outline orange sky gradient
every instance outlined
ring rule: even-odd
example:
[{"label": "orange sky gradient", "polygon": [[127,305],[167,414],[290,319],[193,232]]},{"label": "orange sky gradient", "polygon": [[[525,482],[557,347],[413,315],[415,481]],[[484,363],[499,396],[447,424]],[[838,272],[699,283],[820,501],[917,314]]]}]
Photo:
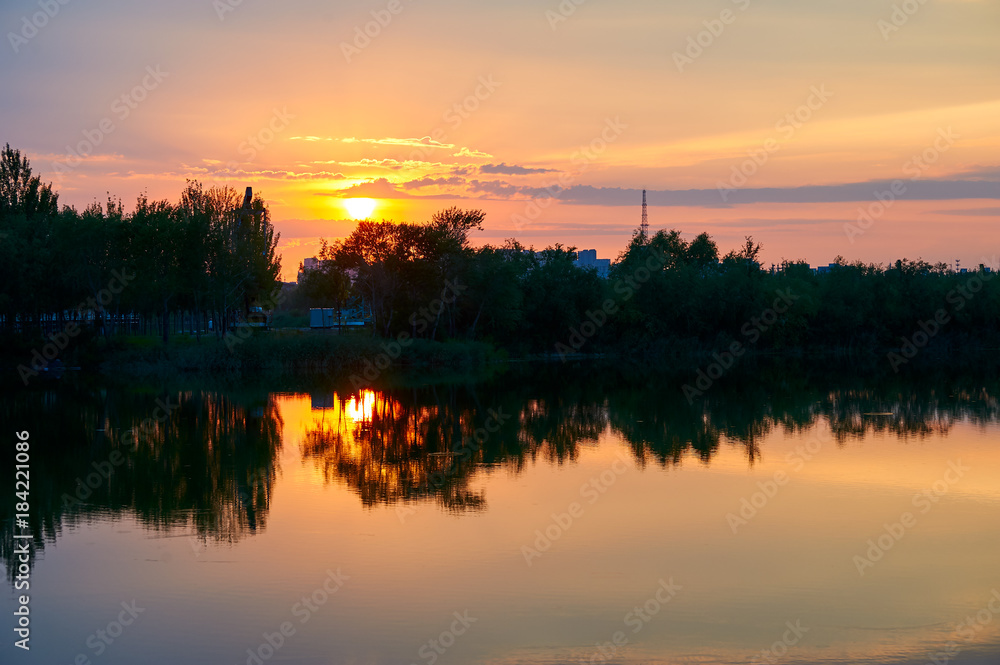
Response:
[{"label": "orange sky gradient", "polygon": [[[928,0],[911,15],[894,14],[892,1],[795,3],[779,0],[670,1],[497,3],[394,0],[343,3],[192,0],[167,4],[105,0],[63,5],[33,33],[28,26],[39,5],[18,0],[0,9],[6,44],[1,50],[3,140],[27,154],[36,173],[56,184],[63,202],[81,208],[112,193],[130,204],[140,192],[176,201],[187,178],[254,189],[265,197],[280,235],[284,279],[293,279],[300,259],[316,254],[319,238],[343,238],[354,226],[345,198],[373,198],[375,218],[421,222],[448,205],[485,209],[488,218],[476,244],[516,238],[537,248],[559,241],[615,258],[639,223],[641,190],[649,190],[651,227],[711,233],[725,253],[750,234],[763,244],[765,264],[793,258],[824,265],[838,256],[880,263],[903,257],[1000,265],[1000,98],[995,85],[1000,61],[996,35],[1000,6],[986,0]],[[881,212],[875,198],[898,178],[904,190]],[[851,230],[863,209],[879,211],[862,234]],[[734,190],[720,195],[720,182]]]}]

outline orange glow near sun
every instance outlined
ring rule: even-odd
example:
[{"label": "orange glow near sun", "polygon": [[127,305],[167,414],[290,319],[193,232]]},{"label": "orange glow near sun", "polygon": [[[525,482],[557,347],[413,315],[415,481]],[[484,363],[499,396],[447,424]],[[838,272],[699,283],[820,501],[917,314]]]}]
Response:
[{"label": "orange glow near sun", "polygon": [[352,397],[345,407],[346,414],[352,421],[366,421],[371,419],[376,396],[374,392],[370,390],[365,390],[360,393],[359,397]]},{"label": "orange glow near sun", "polygon": [[343,200],[343,205],[352,220],[361,220],[369,218],[376,207],[377,203],[376,199],[366,198],[351,198]]}]

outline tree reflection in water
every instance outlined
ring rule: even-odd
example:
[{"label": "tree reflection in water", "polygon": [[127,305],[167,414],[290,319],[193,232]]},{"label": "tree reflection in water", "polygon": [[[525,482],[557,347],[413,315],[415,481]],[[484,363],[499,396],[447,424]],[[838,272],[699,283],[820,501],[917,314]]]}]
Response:
[{"label": "tree reflection in water", "polygon": [[[476,478],[497,470],[516,475],[532,464],[569,465],[605,435],[617,436],[628,446],[639,465],[709,464],[723,446],[736,448],[751,465],[761,459],[763,438],[776,431],[797,434],[819,425],[829,427],[839,445],[877,432],[905,439],[948,434],[959,420],[981,425],[998,421],[998,380],[994,366],[937,369],[904,375],[836,371],[828,366],[776,362],[760,366],[747,363],[690,404],[682,393],[686,374],[649,374],[630,368],[544,365],[508,372],[487,381],[347,391],[311,386],[280,386],[287,393],[311,392],[315,406],[301,445],[303,460],[318,467],[328,482],[345,483],[366,506],[431,501],[454,512],[486,510],[487,496],[473,486]],[[256,388],[150,390],[141,385],[108,387],[68,382],[51,389],[22,391],[0,402],[3,421],[32,434],[30,519],[36,552],[55,540],[65,527],[107,516],[132,516],[149,530],[187,533],[205,541],[234,543],[265,528],[277,473],[283,425],[273,383]],[[9,580],[15,575],[13,503],[0,501],[0,548]],[[14,495],[13,455],[0,456],[0,492]],[[107,478],[92,475],[115,459],[121,459]]]},{"label": "tree reflection in water", "polygon": [[[63,529],[102,516],[121,517],[132,514],[144,527],[156,531],[186,531],[203,540],[235,542],[264,528],[276,474],[282,426],[276,402],[265,393],[250,394],[197,391],[146,392],[141,389],[78,388],[70,385],[54,390],[22,393],[17,399],[3,401],[4,419],[32,432],[30,523],[36,552],[55,541]],[[9,502],[0,502],[0,546],[9,579],[16,569],[11,548],[14,525]],[[4,483],[15,474],[4,471]]]},{"label": "tree reflection in water", "polygon": [[[474,475],[500,468],[516,474],[538,459],[557,465],[577,460],[582,446],[595,445],[604,432],[622,437],[641,466],[681,464],[689,455],[708,465],[723,444],[740,448],[751,466],[761,457],[761,441],[773,432],[801,433],[820,424],[829,427],[838,445],[878,432],[904,438],[947,434],[958,420],[967,419],[978,424],[997,421],[997,379],[935,373],[924,376],[849,376],[825,368],[811,369],[779,365],[756,368],[728,377],[700,400],[689,403],[681,391],[682,378],[662,375],[642,380],[621,371],[586,372],[563,367],[544,367],[529,374],[513,373],[487,383],[314,393],[313,404],[321,404],[303,442],[303,456],[318,466],[328,481],[343,482],[360,496],[364,506],[433,499],[449,510],[482,510],[487,497],[469,486]],[[493,412],[505,415],[496,432],[486,432]]]}]

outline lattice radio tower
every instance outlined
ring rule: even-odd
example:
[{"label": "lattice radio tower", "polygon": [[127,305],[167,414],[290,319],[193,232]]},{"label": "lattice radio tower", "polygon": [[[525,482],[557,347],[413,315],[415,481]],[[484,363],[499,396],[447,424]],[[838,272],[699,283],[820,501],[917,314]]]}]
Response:
[{"label": "lattice radio tower", "polygon": [[648,218],[647,209],[646,190],[643,190],[642,195],[642,213],[640,229],[640,235],[643,241],[644,242],[648,240]]}]

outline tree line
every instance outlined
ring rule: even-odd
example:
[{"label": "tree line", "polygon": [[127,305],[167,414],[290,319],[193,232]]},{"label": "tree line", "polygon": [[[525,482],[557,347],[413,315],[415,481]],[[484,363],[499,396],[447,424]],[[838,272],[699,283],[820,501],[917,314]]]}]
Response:
[{"label": "tree line", "polygon": [[28,159],[7,144],[0,156],[0,324],[5,331],[28,336],[51,335],[78,321],[102,334],[157,333],[167,342],[171,330],[202,332],[211,320],[219,335],[235,322],[244,319],[254,302],[266,300],[279,284],[280,259],[275,252],[279,236],[275,231],[263,198],[245,196],[230,187],[204,187],[201,183],[189,180],[177,203],[139,196],[133,212],[125,212],[122,202],[110,195],[105,203],[95,201],[82,211],[58,203],[58,194],[32,172]]},{"label": "tree line", "polygon": [[[687,241],[678,230],[661,230],[647,238],[637,231],[603,280],[594,270],[575,266],[575,248],[556,244],[538,252],[511,239],[500,245],[471,246],[469,237],[484,221],[483,211],[448,208],[423,224],[364,221],[344,241],[323,242],[317,269],[306,271],[290,306],[339,307],[353,295],[363,296],[371,310],[376,335],[483,340],[516,353],[552,353],[564,358],[579,353],[624,351],[658,357],[739,346],[742,350],[829,349],[872,350],[932,346],[947,348],[995,344],[1000,340],[1000,280],[993,279],[997,272],[981,265],[963,274],[942,263],[901,259],[889,265],[848,262],[839,257],[825,272],[816,272],[804,261],[786,261],[769,269],[761,264],[761,246],[748,236],[742,246],[723,255],[707,232]],[[459,294],[450,300],[440,296],[448,285]]]}]

